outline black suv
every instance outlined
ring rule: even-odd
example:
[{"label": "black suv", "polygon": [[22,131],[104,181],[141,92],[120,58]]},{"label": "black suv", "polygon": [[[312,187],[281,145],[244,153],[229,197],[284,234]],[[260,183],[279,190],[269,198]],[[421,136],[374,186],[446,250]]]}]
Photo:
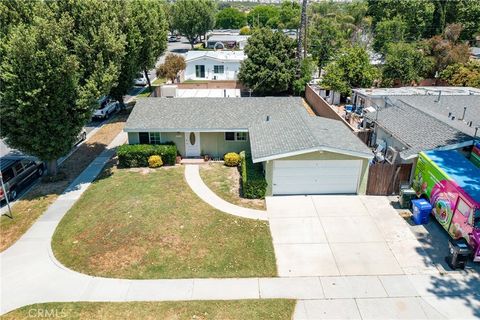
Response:
[{"label": "black suv", "polygon": [[6,156],[0,158],[0,169],[5,189],[4,191],[0,186],[0,201],[5,200],[5,194],[7,194],[10,201],[15,200],[18,194],[31,180],[42,176],[45,168],[43,162],[37,160],[36,158],[23,156]]}]

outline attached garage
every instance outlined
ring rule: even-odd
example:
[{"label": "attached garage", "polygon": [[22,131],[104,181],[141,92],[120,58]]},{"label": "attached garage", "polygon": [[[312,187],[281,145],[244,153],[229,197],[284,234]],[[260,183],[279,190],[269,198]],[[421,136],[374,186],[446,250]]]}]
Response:
[{"label": "attached garage", "polygon": [[272,193],[274,195],[309,194],[353,194],[357,193],[362,169],[362,160],[273,160]]}]

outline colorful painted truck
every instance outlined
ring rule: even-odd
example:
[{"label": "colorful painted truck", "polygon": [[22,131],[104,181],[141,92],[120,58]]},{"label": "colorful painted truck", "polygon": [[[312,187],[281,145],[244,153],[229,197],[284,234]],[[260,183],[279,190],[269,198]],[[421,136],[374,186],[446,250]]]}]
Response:
[{"label": "colorful painted truck", "polygon": [[413,184],[417,196],[427,198],[433,207],[432,213],[453,239],[465,238],[474,250],[474,261],[480,262],[480,168],[477,167],[458,151],[428,151],[419,153]]}]

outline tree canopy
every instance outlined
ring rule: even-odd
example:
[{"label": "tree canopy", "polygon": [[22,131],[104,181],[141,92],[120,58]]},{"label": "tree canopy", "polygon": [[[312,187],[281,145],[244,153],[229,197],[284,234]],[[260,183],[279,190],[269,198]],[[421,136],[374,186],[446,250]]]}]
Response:
[{"label": "tree canopy", "polygon": [[345,44],[346,40],[342,36],[339,30],[339,25],[332,19],[315,18],[311,23],[311,26],[309,34],[309,49],[319,68],[323,68],[332,58],[339,49]]},{"label": "tree canopy", "polygon": [[298,2],[294,1],[284,0],[281,4],[279,11],[278,23],[278,27],[282,29],[298,29],[300,25],[301,7]]},{"label": "tree canopy", "polygon": [[480,88],[480,62],[473,60],[463,64],[457,64],[451,65],[445,68],[440,74],[440,79],[447,81],[448,84],[454,86],[464,86]]},{"label": "tree canopy", "polygon": [[378,74],[376,68],[371,65],[368,54],[365,49],[359,46],[344,47],[338,54],[336,58],[325,67],[325,75],[322,80],[322,84],[331,90],[338,91],[344,95],[349,95],[352,88],[367,87],[371,87]]},{"label": "tree canopy", "polygon": [[255,30],[249,39],[245,51],[247,58],[242,62],[238,77],[240,81],[255,92],[262,94],[277,94],[290,91],[295,77],[297,63],[295,59],[295,41],[291,39],[283,33],[278,31],[273,31],[270,29],[264,28]]},{"label": "tree canopy", "polygon": [[179,55],[170,53],[165,58],[165,62],[158,67],[156,71],[157,71],[157,76],[169,79],[173,84],[177,76],[180,71],[185,69],[186,65],[185,58]]},{"label": "tree canopy", "polygon": [[246,13],[242,12],[236,8],[232,7],[228,7],[219,11],[216,16],[216,27],[222,29],[239,29],[246,26],[247,22]]},{"label": "tree canopy", "polygon": [[405,40],[405,36],[407,29],[407,24],[403,21],[401,17],[397,16],[389,20],[383,20],[378,23],[376,27],[375,35],[373,44],[373,48],[378,52],[385,53],[387,45],[390,43],[400,42]]},{"label": "tree canopy", "polygon": [[250,10],[247,16],[248,25],[254,28],[265,28],[263,27],[277,28],[279,20],[279,10],[277,6],[265,5],[257,5]]},{"label": "tree canopy", "polygon": [[171,13],[173,16],[173,22],[174,28],[188,39],[193,50],[194,46],[195,40],[213,28],[215,24],[216,6],[212,0],[177,0],[172,7]]},{"label": "tree canopy", "polygon": [[385,57],[385,61],[382,72],[382,86],[391,86],[395,84],[410,85],[414,82],[419,82],[430,70],[432,66],[432,61],[425,57],[421,50],[414,44],[400,42],[396,43],[391,43],[387,45]]},{"label": "tree canopy", "polygon": [[[116,1],[79,1],[59,0],[54,2],[34,2],[34,8],[30,10],[28,1],[18,1],[15,6],[0,6],[1,15],[10,16],[9,12],[13,10],[23,21],[2,30],[2,57],[0,64],[2,85],[0,116],[2,120],[1,136],[12,147],[47,161],[49,174],[56,174],[56,159],[69,152],[80,130],[90,119],[100,97],[111,92],[120,98],[130,87],[136,72],[152,65],[165,48],[166,36],[165,29],[166,23],[161,7],[156,8],[154,13],[148,12],[157,1],[145,0],[132,2]],[[31,16],[23,17],[18,12],[28,12]],[[147,31],[141,26],[157,28]]]}]

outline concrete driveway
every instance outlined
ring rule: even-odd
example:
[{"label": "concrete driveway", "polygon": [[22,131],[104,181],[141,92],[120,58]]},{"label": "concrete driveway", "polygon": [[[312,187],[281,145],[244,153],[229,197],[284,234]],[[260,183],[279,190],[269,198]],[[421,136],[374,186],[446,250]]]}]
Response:
[{"label": "concrete driveway", "polygon": [[375,275],[434,274],[438,272],[405,222],[390,205],[388,198],[368,196],[285,196],[285,197],[267,197],[267,205],[279,276],[283,277],[304,276],[352,276]]}]

